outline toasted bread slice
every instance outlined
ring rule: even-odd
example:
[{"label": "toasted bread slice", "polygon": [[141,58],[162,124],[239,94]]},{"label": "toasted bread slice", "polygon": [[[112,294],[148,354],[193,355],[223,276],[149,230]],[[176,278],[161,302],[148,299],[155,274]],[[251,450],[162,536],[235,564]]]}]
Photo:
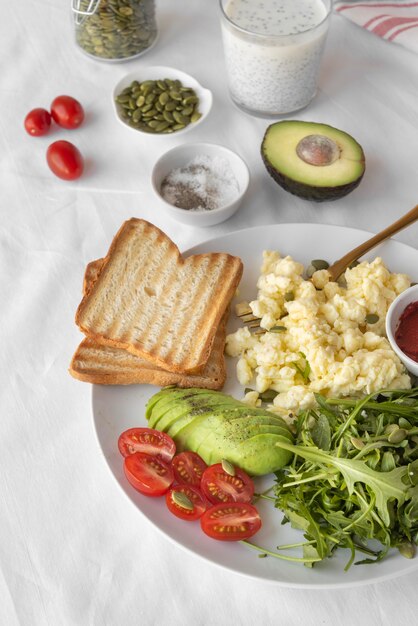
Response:
[{"label": "toasted bread slice", "polygon": [[[226,378],[226,370],[224,352],[226,333],[226,327],[229,311],[229,306],[218,327],[208,361],[200,374],[192,375],[168,372],[140,357],[133,355],[125,350],[104,345],[88,337],[84,339],[74,354],[69,371],[74,378],[94,384],[114,385],[119,384],[154,384],[158,386],[176,385],[182,387],[197,387],[218,390],[224,386]],[[98,259],[87,264],[83,282],[83,295],[88,294],[98,277],[105,259]]]},{"label": "toasted bread slice", "polygon": [[72,359],[69,371],[73,377],[89,383],[109,385],[152,384],[159,386],[176,385],[180,387],[197,387],[217,390],[222,389],[226,379],[226,372],[224,350],[226,331],[227,313],[225,312],[217,331],[210,356],[202,372],[197,374],[183,374],[166,371],[143,358],[134,355],[125,350],[101,344],[88,337],[83,340],[77,349]]},{"label": "toasted bread slice", "polygon": [[113,241],[95,282],[83,299],[77,311],[76,322],[88,337],[108,346],[125,349],[168,371],[184,373],[197,371],[208,361],[216,331],[223,315],[237,287],[242,274],[242,263],[240,259],[225,253],[199,254],[183,259],[176,245],[159,229],[145,220],[133,218],[123,224]]}]

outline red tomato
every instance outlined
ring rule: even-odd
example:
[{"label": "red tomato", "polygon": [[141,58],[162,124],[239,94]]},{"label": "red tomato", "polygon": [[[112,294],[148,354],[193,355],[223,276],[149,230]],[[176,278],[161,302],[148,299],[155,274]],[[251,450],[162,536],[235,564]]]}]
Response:
[{"label": "red tomato", "polygon": [[53,143],[48,147],[47,154],[47,163],[53,173],[60,178],[67,180],[73,180],[79,178],[83,172],[84,166],[84,160],[79,150],[74,145],[67,141],[60,140]]},{"label": "red tomato", "polygon": [[143,494],[150,496],[161,496],[167,492],[174,480],[174,476],[171,466],[155,456],[147,455],[140,452],[136,452],[124,459],[124,471],[127,479],[134,488]]},{"label": "red tomato", "polygon": [[28,113],[25,118],[24,123],[25,128],[28,133],[33,136],[41,136],[45,134],[49,131],[51,123],[51,118],[50,113],[46,110],[42,108],[35,108]]},{"label": "red tomato", "polygon": [[176,481],[180,483],[200,487],[201,479],[203,473],[206,469],[207,465],[199,455],[191,451],[178,453],[173,459],[172,463]]},{"label": "red tomato", "polygon": [[225,503],[230,502],[250,502],[254,493],[254,484],[250,477],[241,469],[235,467],[235,474],[233,477],[224,470],[221,463],[209,466],[204,472],[201,481],[201,487],[203,494],[207,497],[209,501],[215,504],[221,502]]},{"label": "red tomato", "polygon": [[119,452],[125,457],[137,452],[157,456],[169,464],[175,453],[175,443],[167,434],[150,428],[131,428],[121,434],[118,441]]},{"label": "red tomato", "polygon": [[77,100],[70,96],[62,95],[54,99],[51,105],[51,113],[52,117],[57,124],[67,129],[74,129],[80,126],[84,119],[84,111],[82,105]]},{"label": "red tomato", "polygon": [[[187,485],[176,485],[169,490],[166,495],[166,503],[170,512],[181,519],[191,521],[199,519],[203,514],[207,507],[207,503],[200,491],[195,487]],[[193,509],[186,508],[177,503],[173,499],[173,493],[182,493],[186,495],[193,505]]]},{"label": "red tomato", "polygon": [[220,503],[213,506],[206,511],[201,518],[201,527],[204,533],[212,538],[223,541],[235,541],[249,538],[255,534],[262,527],[261,519],[257,510],[252,504],[238,502],[240,503]]}]

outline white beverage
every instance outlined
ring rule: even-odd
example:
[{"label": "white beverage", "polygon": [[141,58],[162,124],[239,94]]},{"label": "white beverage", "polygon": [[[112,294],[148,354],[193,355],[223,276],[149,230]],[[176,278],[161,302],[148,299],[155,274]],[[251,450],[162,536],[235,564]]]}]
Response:
[{"label": "white beverage", "polygon": [[328,29],[330,6],[329,0],[224,0],[222,4],[224,13],[222,27],[225,55],[229,86],[232,98],[237,105],[249,111],[269,115],[289,113],[305,107],[315,95],[320,63]]}]

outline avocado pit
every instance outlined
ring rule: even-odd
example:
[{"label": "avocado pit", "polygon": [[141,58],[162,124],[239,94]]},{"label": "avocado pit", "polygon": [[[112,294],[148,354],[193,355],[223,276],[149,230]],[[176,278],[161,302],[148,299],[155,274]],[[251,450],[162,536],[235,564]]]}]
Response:
[{"label": "avocado pit", "polygon": [[309,135],[300,140],[296,147],[296,153],[305,163],[316,166],[326,166],[330,165],[338,159],[340,155],[340,150],[336,142],[324,135]]}]

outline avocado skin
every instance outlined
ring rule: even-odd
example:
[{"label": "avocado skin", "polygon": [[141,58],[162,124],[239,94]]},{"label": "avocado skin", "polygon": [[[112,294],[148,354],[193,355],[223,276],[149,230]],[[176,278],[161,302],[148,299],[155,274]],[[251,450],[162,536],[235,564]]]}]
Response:
[{"label": "avocado skin", "polygon": [[146,416],[150,425],[169,434],[174,439],[178,451],[191,450],[198,453],[209,464],[227,459],[251,475],[258,476],[273,472],[281,468],[289,462],[292,455],[274,444],[279,441],[293,442],[293,436],[284,420],[275,414],[263,409],[252,407],[221,392],[193,389],[166,388],[149,399],[146,409]]},{"label": "avocado skin", "polygon": [[309,201],[321,202],[337,200],[347,195],[358,187],[364,175],[364,173],[356,180],[350,183],[344,185],[332,187],[317,187],[301,183],[290,178],[282,174],[272,166],[263,152],[261,152],[265,167],[272,178],[286,191],[294,195]]}]

